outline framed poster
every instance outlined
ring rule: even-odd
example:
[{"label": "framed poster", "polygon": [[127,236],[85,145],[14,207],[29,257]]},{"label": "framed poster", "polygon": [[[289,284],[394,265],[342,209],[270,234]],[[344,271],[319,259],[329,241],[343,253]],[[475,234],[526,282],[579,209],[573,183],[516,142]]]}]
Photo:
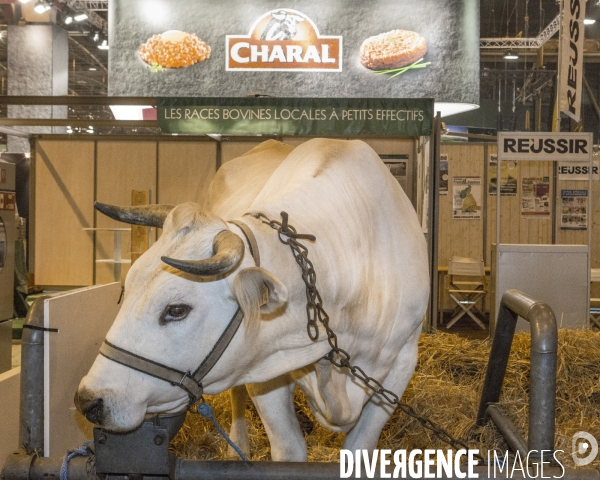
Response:
[{"label": "framed poster", "polygon": [[448,195],[448,187],[449,175],[448,162],[449,158],[448,154],[440,154],[440,174],[439,195]]},{"label": "framed poster", "polygon": [[481,219],[481,177],[455,177],[453,180],[453,219]]},{"label": "framed poster", "polygon": [[[516,196],[517,193],[519,173],[518,168],[518,162],[514,161],[505,161],[501,163],[500,196]],[[489,157],[488,168],[488,176],[489,180],[488,193],[491,195],[496,195],[497,191],[497,155],[492,153]]]},{"label": "framed poster", "polygon": [[529,218],[550,218],[550,201],[549,196],[550,186],[549,177],[527,177],[522,179],[521,212],[522,217]]},{"label": "framed poster", "polygon": [[392,175],[398,182],[403,189],[405,193],[409,193],[407,189],[408,185],[408,164],[409,156],[406,154],[382,154],[380,157],[387,167]]},{"label": "framed poster", "polygon": [[587,214],[588,190],[561,190],[561,230],[587,230]]}]

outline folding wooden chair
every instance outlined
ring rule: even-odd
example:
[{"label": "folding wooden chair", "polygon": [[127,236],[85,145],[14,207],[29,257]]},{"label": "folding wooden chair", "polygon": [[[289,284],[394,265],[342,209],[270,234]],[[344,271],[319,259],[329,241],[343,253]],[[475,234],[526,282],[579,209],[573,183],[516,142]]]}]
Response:
[{"label": "folding wooden chair", "polygon": [[[456,308],[452,314],[452,318],[446,326],[447,330],[451,327],[466,314],[481,328],[485,330],[488,329],[482,321],[484,317],[483,309],[483,300],[487,292],[487,286],[483,261],[469,258],[455,256],[449,261],[448,272],[448,283],[447,292],[451,299],[456,304]],[[476,305],[481,301],[481,309]]]}]

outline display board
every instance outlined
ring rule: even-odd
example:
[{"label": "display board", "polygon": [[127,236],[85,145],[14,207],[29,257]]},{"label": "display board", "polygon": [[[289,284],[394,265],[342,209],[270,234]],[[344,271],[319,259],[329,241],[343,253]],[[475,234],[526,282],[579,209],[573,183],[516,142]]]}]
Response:
[{"label": "display board", "polygon": [[[534,293],[541,289],[547,293],[548,297],[536,296],[553,307],[557,316],[566,318],[564,326],[586,328],[588,324],[588,313],[590,294],[590,279],[592,243],[592,228],[586,230],[587,238],[583,245],[557,245],[560,241],[559,235],[562,216],[562,207],[559,202],[556,210],[551,209],[558,192],[550,192],[550,177],[525,177],[522,182],[521,216],[552,219],[555,225],[551,240],[552,245],[503,245],[501,238],[501,222],[502,202],[499,188],[496,197],[496,256],[492,259],[494,267],[492,274],[495,287],[495,302],[492,317],[493,322],[505,289],[514,288],[517,277],[526,278],[521,269],[528,267],[535,275],[529,277],[526,293]],[[587,161],[589,173],[593,168],[593,135],[589,133],[560,133],[502,132],[498,134],[497,149],[497,178],[501,178],[501,162],[506,161],[523,161],[527,163],[548,162],[578,162]],[[579,204],[579,212],[585,206],[586,216],[592,205],[592,175],[588,175],[587,184],[586,205]],[[511,262],[502,260],[501,255],[512,251],[524,252],[524,258],[517,257]],[[575,285],[581,296],[573,294],[566,285]],[[519,267],[515,270],[510,268],[513,264]]]},{"label": "display board", "polygon": [[[491,294],[495,301],[496,308],[491,316],[492,332],[495,327],[495,321],[502,295],[509,289],[517,289],[550,306],[554,311],[558,328],[587,329],[589,322],[588,318],[589,306],[588,292],[589,290],[588,249],[587,245],[508,245],[504,244],[499,246],[497,254],[499,268],[496,267],[494,255],[491,269],[500,273],[492,284]],[[530,331],[529,323],[519,317],[517,324],[517,331]]]},{"label": "display board", "polygon": [[93,438],[92,431],[93,425],[82,416],[74,407],[73,398],[82,377],[87,374],[95,359],[102,343],[120,308],[121,286],[119,282],[73,290],[44,300],[44,328],[53,330],[44,332],[44,456],[63,456],[67,450],[78,447],[85,441]]},{"label": "display board", "polygon": [[439,102],[479,104],[479,2],[475,0],[400,0],[378,0],[367,2],[356,0],[336,0],[325,2],[306,0],[285,4],[272,0],[212,2],[205,0],[155,0],[150,4],[145,0],[111,0],[108,11],[111,19],[108,87],[110,96],[168,96],[241,97],[258,94],[280,97],[325,97],[410,98],[433,97]]},{"label": "display board", "polygon": [[19,442],[19,424],[21,367],[17,367],[0,374],[0,424],[2,428],[0,436],[0,458],[2,462],[7,458],[9,454],[17,450]]}]

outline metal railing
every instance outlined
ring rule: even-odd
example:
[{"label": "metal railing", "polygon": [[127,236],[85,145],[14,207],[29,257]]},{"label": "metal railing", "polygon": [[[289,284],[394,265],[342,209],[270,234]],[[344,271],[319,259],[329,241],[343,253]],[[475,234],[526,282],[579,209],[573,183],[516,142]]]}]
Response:
[{"label": "metal railing", "polygon": [[[498,427],[513,450],[517,451],[521,454],[536,451],[529,456],[538,459],[542,450],[554,452],[556,383],[556,370],[558,343],[558,333],[555,315],[550,307],[515,289],[510,289],[503,295],[500,308],[477,417],[477,424],[482,425],[489,416]],[[498,402],[507,367],[518,316],[530,322],[531,333],[530,385],[529,414],[529,431],[527,444],[511,422],[494,404]]]},{"label": "metal railing", "polygon": [[[509,290],[503,297],[479,410],[477,421],[482,424],[488,417],[492,418],[514,450],[526,455],[528,450],[554,450],[554,414],[556,375],[557,332],[554,314],[549,307],[516,290]],[[228,479],[265,480],[340,479],[340,465],[335,463],[209,461],[185,460],[168,453],[169,441],[176,435],[185,415],[183,411],[180,415],[160,416],[145,421],[141,428],[129,434],[113,434],[97,429],[95,433],[94,453],[74,458],[69,462],[67,470],[69,480],[119,480],[151,476],[155,479],[186,480],[215,480]],[[43,423],[43,391],[38,388],[42,382],[43,362],[43,298],[36,301],[30,311],[24,332],[22,358],[21,420],[20,449],[7,458],[1,473],[2,480],[50,480],[59,478],[63,461],[62,457],[38,457],[44,446]],[[532,337],[529,440],[527,445],[510,420],[504,416],[494,404],[499,398],[518,315],[531,322]],[[545,474],[566,480],[600,480],[598,470],[549,467],[544,469]],[[475,466],[474,471],[480,480],[495,478],[488,466]],[[520,469],[511,478],[528,478]],[[506,478],[506,474],[498,473],[498,478]],[[377,467],[375,478],[379,478],[380,471]],[[455,474],[451,478],[461,478]]]}]

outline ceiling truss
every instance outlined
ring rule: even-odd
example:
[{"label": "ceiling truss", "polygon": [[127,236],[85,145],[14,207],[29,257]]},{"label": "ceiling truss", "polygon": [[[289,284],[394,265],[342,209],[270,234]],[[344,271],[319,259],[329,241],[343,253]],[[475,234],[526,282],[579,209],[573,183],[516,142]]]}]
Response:
[{"label": "ceiling truss", "polygon": [[550,23],[537,37],[531,38],[480,38],[480,48],[483,49],[537,49],[544,45],[555,33],[559,31],[560,25],[560,13]]}]

